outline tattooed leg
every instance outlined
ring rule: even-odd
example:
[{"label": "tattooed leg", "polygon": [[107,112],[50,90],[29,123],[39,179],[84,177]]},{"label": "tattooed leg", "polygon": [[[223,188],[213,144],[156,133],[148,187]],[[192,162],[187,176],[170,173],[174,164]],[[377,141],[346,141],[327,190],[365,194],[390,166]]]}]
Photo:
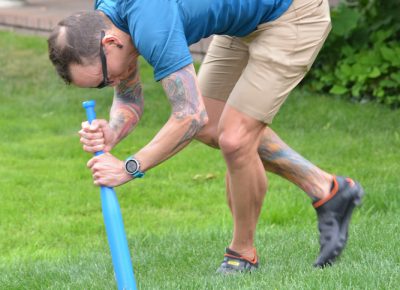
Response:
[{"label": "tattooed leg", "polygon": [[299,186],[304,191],[314,200],[323,198],[329,194],[332,181],[332,175],[325,172],[304,158],[293,150],[278,137],[273,130],[267,127],[264,132],[258,151],[266,170],[275,173]]}]

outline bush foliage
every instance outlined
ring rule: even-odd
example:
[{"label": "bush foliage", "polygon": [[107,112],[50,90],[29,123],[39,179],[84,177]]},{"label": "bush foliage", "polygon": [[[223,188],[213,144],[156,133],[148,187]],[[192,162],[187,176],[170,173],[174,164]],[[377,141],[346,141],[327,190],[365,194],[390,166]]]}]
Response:
[{"label": "bush foliage", "polygon": [[373,100],[387,105],[394,108],[400,108],[400,39],[399,4],[398,0],[381,1],[377,0],[353,0],[343,2],[331,11],[332,21],[332,31],[316,61],[315,65],[308,76],[305,83],[314,90],[328,92],[332,94],[345,96],[357,101],[366,101]]}]

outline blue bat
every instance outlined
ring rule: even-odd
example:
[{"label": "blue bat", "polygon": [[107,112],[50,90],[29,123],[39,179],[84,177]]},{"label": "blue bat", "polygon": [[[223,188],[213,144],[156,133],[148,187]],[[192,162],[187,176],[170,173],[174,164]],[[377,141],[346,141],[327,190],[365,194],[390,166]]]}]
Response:
[{"label": "blue bat", "polygon": [[[116,278],[118,287],[119,290],[136,290],[136,286],[132,264],[131,263],[130,254],[124,228],[121,212],[116,194],[113,188],[101,186],[101,192],[102,210],[109,244]],[[95,105],[95,101],[91,100],[82,103],[86,111],[88,122],[90,123],[97,117],[94,109]],[[103,150],[95,153],[95,157],[104,153]]]}]

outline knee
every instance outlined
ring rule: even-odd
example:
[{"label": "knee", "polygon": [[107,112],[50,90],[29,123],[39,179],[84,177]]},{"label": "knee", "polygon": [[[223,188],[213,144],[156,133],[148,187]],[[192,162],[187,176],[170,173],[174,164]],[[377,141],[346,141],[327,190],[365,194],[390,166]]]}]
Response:
[{"label": "knee", "polygon": [[218,143],[221,150],[225,156],[232,156],[230,157],[239,156],[246,152],[246,147],[248,147],[248,141],[246,137],[241,135],[236,132],[221,131],[218,137]]}]

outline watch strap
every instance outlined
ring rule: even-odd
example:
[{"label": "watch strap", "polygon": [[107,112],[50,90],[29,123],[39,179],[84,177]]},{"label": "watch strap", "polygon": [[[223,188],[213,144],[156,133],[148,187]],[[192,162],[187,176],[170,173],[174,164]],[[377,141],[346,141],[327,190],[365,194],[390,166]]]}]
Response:
[{"label": "watch strap", "polygon": [[145,173],[139,170],[135,173],[131,175],[134,176],[136,178],[140,178],[144,177]]}]

